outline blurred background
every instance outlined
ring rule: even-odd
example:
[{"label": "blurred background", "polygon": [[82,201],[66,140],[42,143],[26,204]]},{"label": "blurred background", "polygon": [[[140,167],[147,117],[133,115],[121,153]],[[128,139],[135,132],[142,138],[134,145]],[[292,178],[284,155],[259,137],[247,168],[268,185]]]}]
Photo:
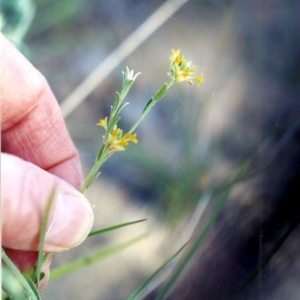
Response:
[{"label": "blurred background", "polygon": [[[126,66],[141,74],[137,79],[126,100],[131,103],[122,112],[121,127],[128,130],[140,114],[148,99],[167,81],[171,50],[180,48],[187,59],[192,60],[198,71],[204,73],[205,81],[198,87],[184,82],[174,86],[154,109],[137,130],[139,145],[130,145],[124,152],[116,153],[102,168],[100,177],[87,193],[95,213],[95,229],[146,218],[145,222],[89,239],[80,247],[54,257],[53,268],[103,249],[107,249],[142,235],[142,239],[119,253],[109,255],[99,262],[51,282],[42,293],[43,299],[124,299],[182,246],[185,242],[190,241],[180,260],[170,265],[145,292],[147,299],[154,299],[184,258],[188,258],[167,299],[299,299],[300,266],[299,261],[300,246],[298,225],[300,218],[299,146],[300,76],[300,3],[296,0],[250,1],[236,0],[144,1],[56,0],[14,1],[2,0],[1,28],[19,47],[24,54],[47,79],[62,108],[69,131],[80,153],[85,175],[92,166],[102,140],[103,130],[94,124],[108,115],[116,93],[121,88],[122,74]],[[72,106],[80,96],[76,88],[112,55],[116,55],[93,78],[93,88],[82,87],[85,95],[80,104]]]}]

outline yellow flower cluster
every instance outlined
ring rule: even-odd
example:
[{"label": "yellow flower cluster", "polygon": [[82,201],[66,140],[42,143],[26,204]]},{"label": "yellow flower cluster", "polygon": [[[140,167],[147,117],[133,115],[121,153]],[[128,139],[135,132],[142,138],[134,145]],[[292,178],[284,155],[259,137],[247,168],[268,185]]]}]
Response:
[{"label": "yellow flower cluster", "polygon": [[[136,137],[136,132],[135,134],[127,133],[123,136],[123,131],[115,126],[113,130],[109,133],[108,132],[108,136],[106,139],[105,143],[109,152],[122,151],[123,151],[130,141],[136,144],[139,142],[138,141]],[[102,119],[96,124],[102,127],[106,130],[107,130],[107,118],[108,120],[107,116],[105,119]]]},{"label": "yellow flower cluster", "polygon": [[192,62],[185,59],[183,55],[180,55],[181,49],[177,49],[177,50],[172,49],[172,54],[170,58],[171,62],[170,69],[170,74],[172,79],[176,82],[188,81],[192,85],[194,80],[199,86],[201,84],[200,83],[204,81],[204,78],[202,73],[197,76],[193,76],[196,71],[196,67],[192,65]]}]

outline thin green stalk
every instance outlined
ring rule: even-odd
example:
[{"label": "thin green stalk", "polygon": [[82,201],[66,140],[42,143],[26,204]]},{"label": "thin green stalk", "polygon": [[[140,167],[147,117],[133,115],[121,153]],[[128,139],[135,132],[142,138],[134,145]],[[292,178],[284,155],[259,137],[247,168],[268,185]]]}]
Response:
[{"label": "thin green stalk", "polygon": [[173,79],[169,82],[164,84],[161,89],[157,92],[155,96],[149,100],[144,109],[140,117],[139,118],[131,128],[128,133],[132,133],[138,126],[143,120],[146,116],[151,110],[156,103],[164,96],[167,91],[174,83]]},{"label": "thin green stalk", "polygon": [[103,164],[108,158],[110,156],[106,156],[102,155],[102,157],[101,155],[97,161],[96,161],[89,174],[85,180],[83,185],[80,191],[82,192],[80,193],[84,193],[99,175],[100,174],[99,171],[100,168]]},{"label": "thin green stalk", "polygon": [[[2,275],[2,287],[5,291],[9,293],[10,298],[14,299],[23,300],[27,299],[38,300],[37,296],[35,292],[25,278],[6,254],[4,250],[2,248],[2,261],[4,262],[5,266],[3,266],[4,273]],[[16,285],[19,289],[16,288],[12,289],[10,288],[11,280],[13,280]]]},{"label": "thin green stalk", "polygon": [[50,275],[50,280],[56,279],[63,276],[75,271],[81,268],[89,265],[93,263],[102,259],[104,259],[125,249],[140,241],[144,238],[145,238],[146,234],[142,234],[137,237],[116,246],[114,246],[104,250],[102,250],[89,256],[75,261],[61,267],[57,268],[53,270],[52,271]]},{"label": "thin green stalk", "polygon": [[55,194],[55,190],[53,190],[50,195],[47,205],[44,212],[40,234],[39,246],[38,257],[37,266],[36,264],[34,280],[37,284],[37,288],[39,291],[39,286],[41,278],[41,275],[44,276],[41,272],[41,269],[44,262],[44,251],[43,251],[45,239],[46,232],[50,213],[50,210],[53,203]]},{"label": "thin green stalk", "polygon": [[117,229],[127,226],[142,222],[148,219],[142,219],[140,220],[134,221],[121,224],[120,224],[113,226],[109,227],[94,231],[89,233],[88,237],[90,237],[101,234]]},{"label": "thin green stalk", "polygon": [[196,239],[187,253],[183,259],[179,264],[169,279],[160,291],[155,300],[162,300],[169,291],[174,285],[180,275],[189,262],[196,252],[198,248],[206,237],[209,231],[215,222],[223,208],[226,203],[232,189],[235,185],[244,170],[244,166],[241,166],[235,175],[235,177],[225,191],[222,196],[218,203],[216,208],[213,213],[211,217],[200,234]]},{"label": "thin green stalk", "polygon": [[245,282],[239,290],[236,295],[236,297],[240,296],[241,293],[246,290],[248,286],[252,283],[259,274],[266,266],[274,256],[284,243],[290,235],[299,224],[300,221],[297,221],[284,233],[282,237],[281,236],[277,242],[276,240],[276,242],[272,248],[266,255],[263,259],[262,264],[252,272]]},{"label": "thin green stalk", "polygon": [[189,243],[187,242],[174,254],[173,254],[171,258],[170,258],[158,269],[142,284],[127,298],[125,299],[128,300],[134,300],[153,280],[163,269],[179,255],[186,246]]},{"label": "thin green stalk", "polygon": [[197,250],[200,244],[202,243],[210,229],[213,225],[217,217],[221,211],[225,204],[229,194],[229,190],[228,190],[221,199],[217,207],[209,221],[204,228],[183,259],[179,264],[170,278],[160,291],[155,300],[162,300],[168,292],[173,286],[175,282],[193,256]]}]

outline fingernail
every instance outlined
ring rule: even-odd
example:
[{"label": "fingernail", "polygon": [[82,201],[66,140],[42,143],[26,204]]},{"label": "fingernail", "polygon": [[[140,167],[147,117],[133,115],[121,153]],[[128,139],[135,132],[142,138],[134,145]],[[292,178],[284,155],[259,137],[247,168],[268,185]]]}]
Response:
[{"label": "fingernail", "polygon": [[44,250],[52,252],[65,250],[79,245],[87,236],[93,224],[93,214],[91,206],[87,199],[82,195],[78,193],[60,193],[57,197],[55,205],[55,209],[52,220],[46,233]]}]

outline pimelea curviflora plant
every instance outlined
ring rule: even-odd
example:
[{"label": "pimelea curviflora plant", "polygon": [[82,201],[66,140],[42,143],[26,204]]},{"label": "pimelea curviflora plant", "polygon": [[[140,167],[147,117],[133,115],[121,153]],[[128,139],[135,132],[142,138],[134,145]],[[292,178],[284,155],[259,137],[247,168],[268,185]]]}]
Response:
[{"label": "pimelea curviflora plant", "polygon": [[[104,162],[114,153],[125,150],[129,143],[138,143],[137,135],[134,131],[150,111],[156,103],[162,99],[170,87],[176,83],[186,81],[190,84],[196,83],[199,86],[204,79],[203,74],[195,75],[196,71],[196,67],[192,65],[192,62],[187,60],[180,54],[181,50],[177,49],[172,51],[169,73],[170,80],[161,87],[155,95],[146,104],[140,116],[128,132],[124,133],[122,129],[118,127],[118,123],[121,119],[120,114],[122,110],[127,104],[124,100],[137,77],[141,73],[135,73],[127,67],[125,72],[123,72],[123,79],[121,91],[117,92],[114,104],[111,108],[110,115],[101,119],[97,124],[105,130],[103,137],[103,142],[98,151],[95,162],[81,189],[82,194],[86,191],[99,175],[99,171]],[[52,254],[43,252],[43,247],[48,218],[54,195],[49,196],[48,204],[45,211],[40,232],[40,239],[38,263],[34,268],[25,274],[21,274],[2,249],[2,259],[5,263],[5,267],[2,273],[2,299],[28,299],[37,300],[41,299],[39,292],[39,282],[45,276],[41,271],[41,267]],[[68,264],[53,270],[49,279],[57,278],[98,260],[107,254],[108,250],[96,253],[90,256]],[[93,236],[143,221],[145,219],[121,224],[91,232],[88,236]],[[136,290],[128,299],[134,299],[147,283],[151,281],[160,270],[177,256],[185,246],[185,245],[174,254],[155,274],[148,279],[144,285]],[[111,249],[111,254],[133,244],[141,238],[139,237]]]},{"label": "pimelea curviflora plant", "polygon": [[130,142],[136,144],[138,143],[137,134],[133,133],[141,122],[150,111],[155,104],[161,100],[169,88],[176,83],[186,81],[191,85],[195,82],[198,86],[203,82],[204,78],[202,73],[196,76],[196,67],[192,65],[192,62],[185,59],[183,55],[180,55],[182,49],[172,50],[172,54],[170,57],[171,62],[169,72],[168,74],[170,78],[169,82],[164,84],[159,90],[154,97],[149,100],[145,106],[140,117],[139,118],[127,133],[123,134],[123,130],[118,127],[118,123],[121,119],[120,114],[121,110],[129,103],[123,101],[124,100],[137,77],[141,74],[139,72],[134,75],[134,71],[126,67],[126,72],[123,72],[123,79],[121,91],[120,93],[117,92],[116,98],[114,104],[111,108],[110,115],[100,120],[97,124],[105,129],[105,134],[103,137],[103,143],[98,152],[94,165],[84,183],[80,192],[85,192],[98,176],[100,167],[112,154],[118,151],[123,151]]}]

